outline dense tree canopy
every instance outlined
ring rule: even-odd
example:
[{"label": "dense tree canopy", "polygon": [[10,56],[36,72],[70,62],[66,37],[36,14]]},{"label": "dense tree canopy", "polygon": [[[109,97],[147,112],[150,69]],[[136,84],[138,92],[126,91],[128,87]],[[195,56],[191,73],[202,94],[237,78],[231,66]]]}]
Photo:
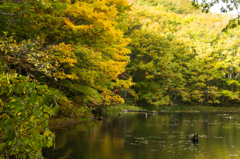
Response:
[{"label": "dense tree canopy", "polygon": [[[52,144],[54,135],[46,128],[48,124],[47,120],[52,116],[78,118],[84,116],[89,113],[89,108],[94,108],[112,105],[125,102],[135,104],[160,106],[181,104],[188,105],[198,104],[203,105],[238,105],[240,100],[239,65],[239,30],[237,24],[233,30],[227,25],[229,21],[233,24],[230,16],[201,13],[191,5],[191,1],[183,0],[139,0],[131,4],[124,0],[44,0],[40,1],[36,0],[7,0],[0,2],[0,55],[1,59],[0,92],[0,125],[3,138],[2,152],[6,151],[7,155],[26,156],[41,156],[41,148]],[[212,6],[212,4],[203,2],[201,6],[207,12],[207,5]],[[227,33],[221,31],[226,25],[228,29]],[[19,135],[25,137],[20,140]]]},{"label": "dense tree canopy", "polygon": [[[233,72],[236,66],[231,70],[232,65],[227,61],[223,63],[223,58],[232,56],[230,50],[237,53],[235,49],[229,49],[232,48],[237,48],[236,44],[231,44],[225,39],[233,39],[234,33],[224,33],[220,31],[227,23],[230,17],[221,15],[205,14],[195,13],[187,15],[183,15],[170,12],[161,6],[149,6],[149,4],[144,6],[134,6],[131,15],[133,20],[129,22],[130,28],[127,34],[132,40],[129,46],[132,51],[131,56],[131,61],[127,67],[128,73],[132,76],[133,80],[136,84],[133,88],[136,92],[136,96],[140,103],[159,105],[174,104],[178,103],[191,104],[195,103],[206,105],[213,104],[225,104],[229,102],[237,103],[237,83],[232,80],[236,78]],[[231,58],[231,61],[236,59],[235,56]],[[225,43],[229,45],[222,44],[222,38]],[[225,63],[228,68],[223,69]],[[222,56],[223,49],[226,54]],[[230,47],[226,49],[226,46]]]},{"label": "dense tree canopy", "polygon": [[119,79],[118,75],[125,71],[125,67],[129,59],[127,55],[131,52],[126,47],[130,39],[123,37],[123,32],[118,29],[118,24],[119,18],[123,19],[125,12],[129,7],[127,1],[67,1],[39,1],[31,0],[22,2],[6,1],[1,6],[2,13],[1,16],[4,39],[3,40],[6,44],[2,49],[3,56],[7,59],[7,64],[16,70],[19,74],[28,76],[41,83],[46,84],[63,91],[69,97],[81,106],[85,105],[89,106],[93,104],[110,104],[112,102],[124,101],[121,97],[110,92],[115,87],[120,84],[132,86],[128,79]]}]

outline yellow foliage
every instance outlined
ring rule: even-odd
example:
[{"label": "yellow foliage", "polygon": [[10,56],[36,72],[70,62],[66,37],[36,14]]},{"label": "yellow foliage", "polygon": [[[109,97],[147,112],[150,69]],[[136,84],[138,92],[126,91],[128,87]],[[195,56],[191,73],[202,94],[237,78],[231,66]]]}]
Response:
[{"label": "yellow foliage", "polygon": [[93,29],[93,25],[74,25],[68,18],[64,18],[64,22],[66,25],[67,26],[73,30],[75,33],[77,31],[86,32],[91,29]]},{"label": "yellow foliage", "polygon": [[104,103],[104,105],[111,106],[109,105],[114,105],[118,103],[124,103],[124,99],[122,98],[117,94],[116,94],[113,92],[107,89],[104,89],[102,93],[101,92],[102,99]]},{"label": "yellow foliage", "polygon": [[77,60],[72,52],[73,50],[72,45],[70,44],[61,43],[57,45],[51,45],[46,48],[42,48],[43,43],[39,37],[38,40],[33,41],[29,40],[25,40],[20,43],[16,43],[11,36],[9,37],[5,36],[0,38],[0,50],[4,52],[17,62],[21,62],[22,59],[28,60],[26,61],[36,67],[34,67],[28,68],[34,71],[38,71],[42,72],[47,76],[63,79],[68,78],[72,79],[76,79],[76,75],[74,74],[69,74],[65,73],[64,69],[67,68],[74,66],[75,63],[77,63]]},{"label": "yellow foliage", "polygon": [[126,0],[105,0],[107,3],[115,5],[121,7],[125,7],[129,5],[129,2]]},{"label": "yellow foliage", "polygon": [[119,87],[117,88],[122,88],[124,91],[124,89],[128,89],[132,86],[136,84],[132,82],[132,78],[127,78],[129,79],[123,80],[117,79],[116,82],[115,86]]}]

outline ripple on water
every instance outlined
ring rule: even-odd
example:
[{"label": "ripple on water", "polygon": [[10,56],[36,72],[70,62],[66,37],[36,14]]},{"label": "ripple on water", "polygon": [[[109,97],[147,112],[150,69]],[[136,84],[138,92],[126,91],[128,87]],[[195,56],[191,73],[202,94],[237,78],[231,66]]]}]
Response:
[{"label": "ripple on water", "polygon": [[222,139],[222,137],[214,136],[214,138],[221,139]]},{"label": "ripple on water", "polygon": [[176,135],[171,135],[167,138],[176,138]]},{"label": "ripple on water", "polygon": [[163,138],[158,136],[153,136],[153,138],[159,139]]},{"label": "ripple on water", "polygon": [[163,133],[169,133],[166,131],[162,131],[164,132],[160,132]]}]

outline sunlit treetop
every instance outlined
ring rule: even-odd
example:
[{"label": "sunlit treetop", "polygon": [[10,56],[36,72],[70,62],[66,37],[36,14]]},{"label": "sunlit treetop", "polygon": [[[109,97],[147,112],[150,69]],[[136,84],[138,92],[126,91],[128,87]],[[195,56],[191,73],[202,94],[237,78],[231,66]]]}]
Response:
[{"label": "sunlit treetop", "polygon": [[192,4],[194,7],[202,10],[202,12],[209,13],[210,10],[213,6],[217,4],[221,4],[221,9],[220,9],[222,13],[228,13],[235,10],[235,12],[236,10],[238,15],[230,20],[229,21],[228,25],[226,25],[223,29],[223,31],[228,31],[229,29],[237,27],[240,23],[239,19],[240,17],[239,11],[238,11],[240,3],[240,1],[238,0],[220,0],[222,1],[216,0],[210,0],[212,1],[204,0],[192,0]]},{"label": "sunlit treetop", "polygon": [[137,2],[137,3],[141,5],[158,6],[163,6],[166,11],[170,11],[179,14],[187,14],[196,13],[200,11],[199,9],[195,8],[192,6],[190,1],[188,0],[143,0],[145,1],[141,0]]},{"label": "sunlit treetop", "polygon": [[220,0],[222,1],[216,0],[210,0],[212,1],[206,0],[192,0],[192,4],[197,8],[201,8],[203,12],[207,12],[208,13],[213,6],[217,4],[222,4],[221,8],[221,12],[226,13],[230,11],[237,10],[238,10],[240,2],[238,1],[240,0]]}]

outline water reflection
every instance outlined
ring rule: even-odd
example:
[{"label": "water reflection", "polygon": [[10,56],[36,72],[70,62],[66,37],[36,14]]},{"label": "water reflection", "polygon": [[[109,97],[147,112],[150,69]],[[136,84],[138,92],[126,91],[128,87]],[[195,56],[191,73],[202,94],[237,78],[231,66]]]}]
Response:
[{"label": "water reflection", "polygon": [[[101,122],[97,120],[87,123],[82,123],[56,132],[56,145],[54,151],[53,148],[43,150],[45,158],[60,159],[60,158],[87,159],[103,159],[112,158],[116,159],[129,158],[136,158],[140,159],[153,158],[162,158],[166,159],[171,158],[177,158],[181,159],[190,158],[226,158],[239,157],[240,153],[240,146],[238,143],[240,136],[240,119],[237,114],[189,113],[168,113],[148,114],[146,118],[145,113],[140,113],[131,112],[127,113],[121,113],[121,118],[119,118],[119,113],[106,114]],[[199,141],[197,142],[191,142],[188,135],[198,133]]]}]

